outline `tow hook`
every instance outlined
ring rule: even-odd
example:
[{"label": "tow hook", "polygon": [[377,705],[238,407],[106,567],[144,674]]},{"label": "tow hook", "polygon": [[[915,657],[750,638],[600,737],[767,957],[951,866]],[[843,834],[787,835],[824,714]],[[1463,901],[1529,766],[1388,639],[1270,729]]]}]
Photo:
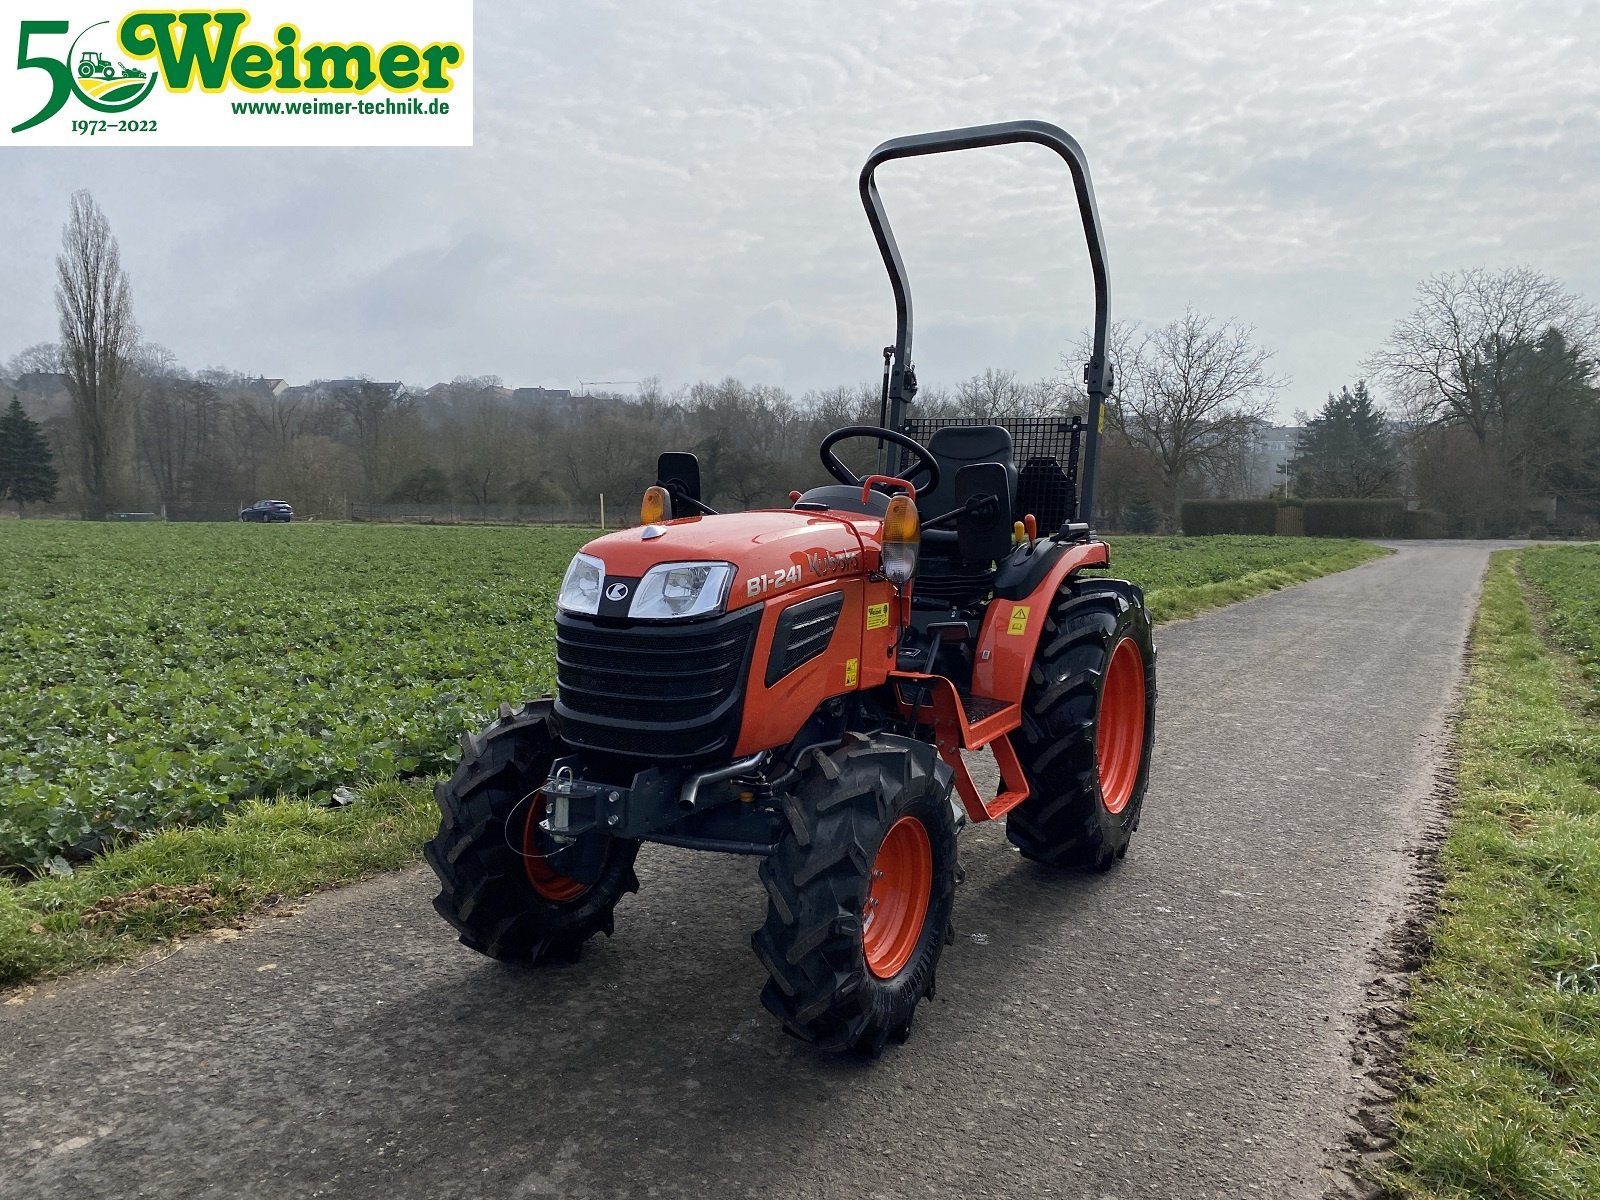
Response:
[{"label": "tow hook", "polygon": [[[608,801],[615,810],[623,798],[622,790],[609,785],[577,779],[569,766],[561,765],[549,778],[542,789],[547,801],[545,814],[540,823],[542,829],[557,843],[567,844],[599,826],[600,808]],[[617,824],[621,818],[614,810],[609,817],[611,825]]]}]

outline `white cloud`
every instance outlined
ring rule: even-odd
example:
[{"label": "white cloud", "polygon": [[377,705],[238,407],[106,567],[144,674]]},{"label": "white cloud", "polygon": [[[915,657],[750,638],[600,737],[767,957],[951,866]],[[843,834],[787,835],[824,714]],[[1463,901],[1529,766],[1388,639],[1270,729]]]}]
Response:
[{"label": "white cloud", "polygon": [[[10,235],[8,287],[0,291],[0,354],[51,335],[50,265],[69,191],[91,186],[122,241],[145,331],[186,359],[299,378],[361,371],[424,381],[493,371],[518,384],[659,375],[673,383],[737,372],[797,389],[874,377],[894,320],[888,290],[855,193],[855,173],[873,143],[895,134],[1023,116],[1056,120],[1080,138],[1095,172],[1119,316],[1164,320],[1188,304],[1255,324],[1294,383],[1283,408],[1314,407],[1323,392],[1349,380],[1428,272],[1524,262],[1599,297],[1600,28],[1584,2],[1384,2],[1344,6],[1258,2],[1037,3],[851,3],[478,6],[477,147],[458,151],[10,151],[0,222]],[[994,364],[1042,375],[1088,319],[1088,276],[1062,167],[1031,147],[890,165],[882,185],[914,283],[922,379],[952,381]]]}]

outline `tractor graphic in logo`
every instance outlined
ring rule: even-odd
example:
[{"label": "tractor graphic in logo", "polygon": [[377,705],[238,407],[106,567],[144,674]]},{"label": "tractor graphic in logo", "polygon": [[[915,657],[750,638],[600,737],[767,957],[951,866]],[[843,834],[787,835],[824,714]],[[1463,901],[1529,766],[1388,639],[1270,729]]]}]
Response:
[{"label": "tractor graphic in logo", "polygon": [[157,76],[137,67],[131,67],[111,56],[121,49],[110,22],[101,22],[77,34],[68,51],[68,64],[75,63],[70,84],[79,101],[97,112],[108,114],[120,114],[128,111],[146,98],[157,82]]},{"label": "tractor graphic in logo", "polygon": [[124,79],[145,79],[148,73],[138,68],[132,68],[120,63],[115,67],[101,52],[91,50],[87,50],[82,53],[77,70],[78,77],[85,79],[97,76],[108,82],[118,78],[118,67],[120,67],[120,77]]}]

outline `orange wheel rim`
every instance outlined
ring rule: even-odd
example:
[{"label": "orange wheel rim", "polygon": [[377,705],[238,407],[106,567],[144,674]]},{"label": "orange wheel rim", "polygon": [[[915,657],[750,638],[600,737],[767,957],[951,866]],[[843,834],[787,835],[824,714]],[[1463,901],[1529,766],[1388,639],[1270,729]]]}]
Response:
[{"label": "orange wheel rim", "polygon": [[1113,814],[1121,813],[1132,798],[1142,764],[1146,714],[1144,666],[1139,648],[1131,638],[1124,638],[1117,645],[1112,655],[1102,690],[1095,742],[1099,784],[1104,805]]},{"label": "orange wheel rim", "polygon": [[920,940],[930,902],[933,874],[931,843],[924,825],[914,817],[902,816],[887,831],[873,865],[869,885],[869,893],[862,912],[862,939],[867,967],[876,978],[890,979],[902,970],[913,955]]},{"label": "orange wheel rim", "polygon": [[524,868],[529,883],[540,896],[552,902],[563,902],[573,900],[588,890],[588,885],[559,873],[551,866],[538,844],[539,823],[545,814],[547,802],[542,793],[536,793],[530,804],[529,816],[524,826],[522,849]]}]

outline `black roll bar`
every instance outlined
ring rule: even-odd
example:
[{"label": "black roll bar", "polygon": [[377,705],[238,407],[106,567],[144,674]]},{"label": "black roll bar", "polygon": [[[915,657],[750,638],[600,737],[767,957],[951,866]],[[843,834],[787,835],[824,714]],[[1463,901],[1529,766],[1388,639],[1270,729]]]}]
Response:
[{"label": "black roll bar", "polygon": [[898,429],[904,420],[904,407],[917,390],[912,358],[912,312],[908,278],[873,177],[879,165],[892,160],[945,152],[1019,143],[1036,143],[1052,149],[1065,161],[1071,173],[1089,253],[1096,294],[1092,354],[1083,371],[1089,398],[1088,426],[1078,510],[1081,519],[1092,523],[1099,433],[1106,391],[1114,384],[1106,360],[1109,313],[1108,280],[1102,232],[1086,159],[1077,141],[1056,125],[1040,121],[1024,120],[912,135],[886,140],[871,152],[860,174],[859,187],[862,202],[891,281],[896,306],[897,326],[889,384],[889,428]]}]

